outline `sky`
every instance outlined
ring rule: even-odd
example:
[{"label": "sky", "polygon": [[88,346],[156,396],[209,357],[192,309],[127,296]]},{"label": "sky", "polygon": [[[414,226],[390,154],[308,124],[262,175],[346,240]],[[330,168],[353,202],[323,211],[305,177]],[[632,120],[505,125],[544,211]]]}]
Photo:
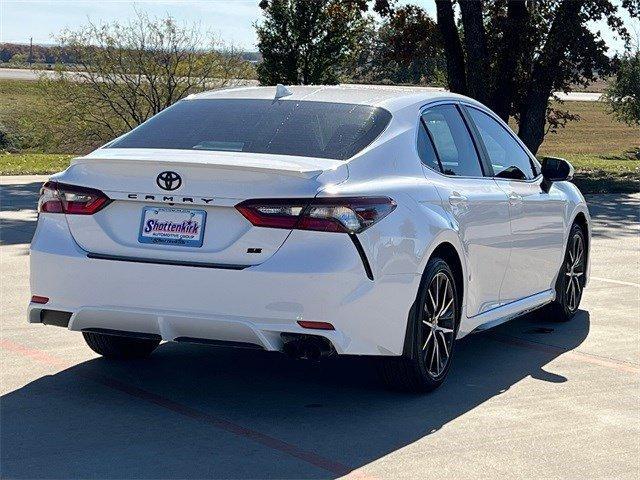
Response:
[{"label": "sky", "polygon": [[[86,23],[88,19],[95,22],[125,21],[134,16],[136,9],[152,16],[164,16],[168,13],[179,21],[191,24],[197,23],[229,44],[251,51],[257,50],[255,33],[253,25],[262,16],[257,0],[147,0],[130,1],[116,0],[0,0],[0,42],[28,43],[31,36],[34,43],[45,44],[55,43],[53,37],[65,28],[73,28]],[[602,31],[605,40],[613,52],[620,52],[624,47],[622,41],[609,32],[605,23],[592,24],[593,29]],[[435,19],[435,6],[433,0],[404,0],[400,3],[412,3],[422,5]],[[640,36],[640,23],[637,18],[632,20],[627,12],[623,17],[628,28]]]}]

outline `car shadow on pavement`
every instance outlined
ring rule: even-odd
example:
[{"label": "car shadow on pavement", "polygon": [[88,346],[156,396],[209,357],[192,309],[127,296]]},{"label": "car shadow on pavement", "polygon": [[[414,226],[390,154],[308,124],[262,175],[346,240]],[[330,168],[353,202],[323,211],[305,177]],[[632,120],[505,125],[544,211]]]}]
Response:
[{"label": "car shadow on pavement", "polygon": [[36,211],[40,188],[42,187],[42,182],[33,182],[25,184],[4,184],[0,185],[0,207],[1,211],[0,220],[0,244],[6,245],[30,243],[36,228],[37,215]]},{"label": "car shadow on pavement", "polygon": [[638,236],[637,226],[640,221],[640,196],[632,194],[600,194],[598,195],[587,195],[586,199],[591,217],[594,224],[592,230],[593,236],[604,238],[614,238],[622,236]]},{"label": "car shadow on pavement", "polygon": [[484,332],[473,334],[458,342],[453,368],[443,387],[428,395],[414,395],[384,390],[374,374],[370,359],[342,358],[315,365],[288,359],[281,354],[223,349],[197,345],[163,344],[148,360],[129,363],[96,358],[39,379],[1,397],[1,461],[3,478],[333,478],[354,470],[433,433],[529,376],[549,383],[550,393],[557,387],[552,384],[571,380],[544,369],[554,358],[579,346],[589,333],[589,314],[581,310],[570,323],[553,323],[537,312]]}]

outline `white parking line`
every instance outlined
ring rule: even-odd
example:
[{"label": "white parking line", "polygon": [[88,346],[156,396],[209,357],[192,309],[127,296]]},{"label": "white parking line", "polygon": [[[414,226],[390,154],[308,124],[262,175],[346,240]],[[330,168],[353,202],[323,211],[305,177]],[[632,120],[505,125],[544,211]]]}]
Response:
[{"label": "white parking line", "polygon": [[615,280],[599,277],[594,276],[590,276],[590,279],[604,282],[622,285],[631,286],[638,288],[640,288],[640,284],[631,282],[627,282],[623,281]]}]

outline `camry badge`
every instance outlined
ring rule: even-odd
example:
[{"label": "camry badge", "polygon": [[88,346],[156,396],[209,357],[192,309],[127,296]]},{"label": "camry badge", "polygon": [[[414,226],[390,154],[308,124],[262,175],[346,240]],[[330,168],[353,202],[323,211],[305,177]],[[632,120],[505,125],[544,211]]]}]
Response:
[{"label": "camry badge", "polygon": [[172,191],[177,189],[182,185],[182,180],[179,174],[175,172],[171,171],[163,171],[157,176],[156,180],[156,184],[161,188],[165,190]]}]

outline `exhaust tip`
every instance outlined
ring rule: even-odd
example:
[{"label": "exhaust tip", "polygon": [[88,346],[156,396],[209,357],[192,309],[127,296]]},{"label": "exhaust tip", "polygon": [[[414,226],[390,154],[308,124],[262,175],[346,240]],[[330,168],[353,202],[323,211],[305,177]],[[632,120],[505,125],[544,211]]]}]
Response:
[{"label": "exhaust tip", "polygon": [[296,359],[309,360],[315,362],[319,361],[323,358],[331,356],[336,353],[334,347],[328,339],[320,336],[313,335],[286,333],[282,332],[281,335],[284,343],[283,348],[284,353],[290,357]]}]

